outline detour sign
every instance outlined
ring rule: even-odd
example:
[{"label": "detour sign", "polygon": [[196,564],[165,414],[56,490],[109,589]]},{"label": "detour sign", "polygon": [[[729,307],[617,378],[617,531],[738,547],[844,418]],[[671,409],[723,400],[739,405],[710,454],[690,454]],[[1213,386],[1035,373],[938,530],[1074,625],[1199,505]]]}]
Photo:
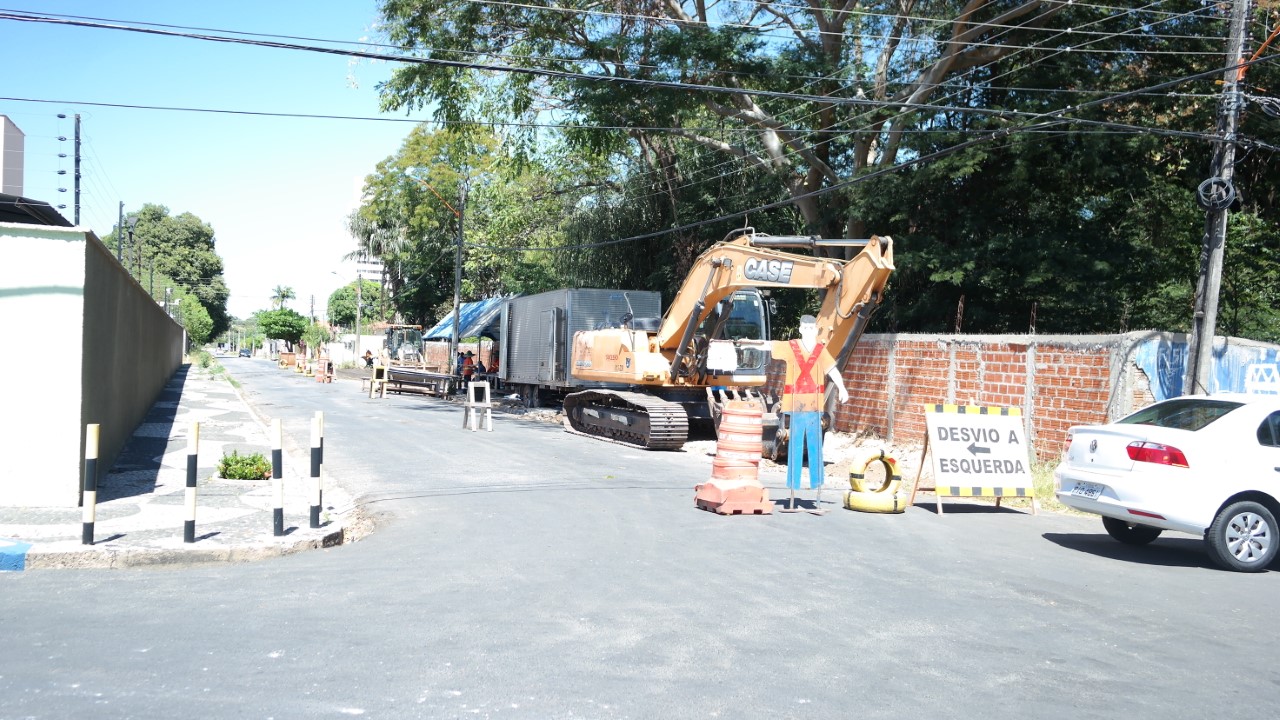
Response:
[{"label": "detour sign", "polygon": [[1033,494],[1033,483],[1030,471],[1029,448],[1020,408],[927,404],[924,409],[937,496],[982,497],[1027,497]]}]

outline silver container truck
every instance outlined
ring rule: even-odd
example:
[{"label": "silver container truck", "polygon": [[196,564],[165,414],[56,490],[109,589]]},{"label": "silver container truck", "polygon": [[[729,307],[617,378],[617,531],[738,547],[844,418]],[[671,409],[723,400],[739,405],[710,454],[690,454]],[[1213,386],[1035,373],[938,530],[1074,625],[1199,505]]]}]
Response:
[{"label": "silver container truck", "polygon": [[527,406],[537,407],[544,401],[581,388],[611,386],[607,383],[582,381],[573,377],[571,371],[572,340],[575,332],[618,326],[625,314],[632,313],[635,318],[660,318],[662,314],[660,293],[652,291],[597,289],[562,289],[529,296],[512,298],[503,304],[500,321],[499,376],[509,393],[519,393]]}]

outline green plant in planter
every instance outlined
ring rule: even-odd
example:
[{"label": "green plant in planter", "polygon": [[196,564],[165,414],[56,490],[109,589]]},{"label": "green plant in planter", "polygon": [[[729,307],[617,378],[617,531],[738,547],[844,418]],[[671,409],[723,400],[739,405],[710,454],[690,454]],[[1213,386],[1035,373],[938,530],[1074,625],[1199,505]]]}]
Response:
[{"label": "green plant in planter", "polygon": [[226,479],[251,480],[258,480],[270,478],[272,471],[271,462],[261,453],[254,453],[250,455],[241,455],[234,450],[229,454],[224,454],[218,464],[219,476]]}]

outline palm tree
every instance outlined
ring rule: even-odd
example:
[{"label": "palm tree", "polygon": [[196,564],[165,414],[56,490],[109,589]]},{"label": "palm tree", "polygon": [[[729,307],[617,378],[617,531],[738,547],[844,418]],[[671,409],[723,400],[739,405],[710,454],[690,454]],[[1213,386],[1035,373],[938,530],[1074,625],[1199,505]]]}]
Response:
[{"label": "palm tree", "polygon": [[296,298],[296,293],[291,287],[285,286],[275,286],[271,300],[273,304],[277,309],[283,309],[288,301]]}]

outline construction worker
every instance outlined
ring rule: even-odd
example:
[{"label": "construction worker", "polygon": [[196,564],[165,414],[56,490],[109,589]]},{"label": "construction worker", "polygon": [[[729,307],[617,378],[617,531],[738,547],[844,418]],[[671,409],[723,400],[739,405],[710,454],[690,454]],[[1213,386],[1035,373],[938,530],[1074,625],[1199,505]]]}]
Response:
[{"label": "construction worker", "polygon": [[816,490],[814,514],[821,514],[821,488],[824,482],[821,418],[824,400],[824,376],[837,386],[840,402],[848,401],[848,393],[834,359],[824,345],[816,343],[817,325],[815,316],[805,315],[800,318],[800,339],[772,342],[772,357],[786,361],[787,367],[781,405],[782,412],[789,420],[788,472],[787,481],[791,496],[785,512],[795,512],[795,492],[800,489],[804,454],[807,447],[811,490]]},{"label": "construction worker", "polygon": [[462,373],[464,382],[469,382],[472,380],[475,370],[474,351],[467,351],[464,357],[462,367]]}]

